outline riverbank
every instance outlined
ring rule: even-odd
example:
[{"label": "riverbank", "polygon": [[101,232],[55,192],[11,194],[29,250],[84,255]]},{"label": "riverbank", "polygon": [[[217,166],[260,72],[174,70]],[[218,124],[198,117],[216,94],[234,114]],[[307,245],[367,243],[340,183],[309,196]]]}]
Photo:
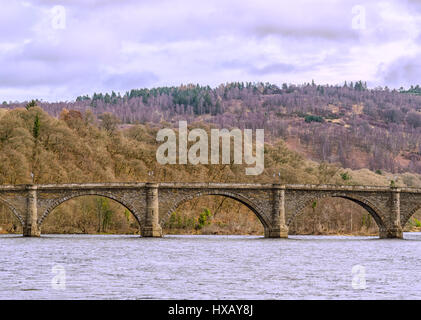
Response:
[{"label": "riverbank", "polygon": [[[195,230],[175,230],[172,229],[168,230],[163,230],[163,235],[221,235],[228,236],[226,235],[249,236],[263,236],[263,233],[253,232],[255,233],[247,233],[247,234],[239,232],[233,233],[221,231],[206,232],[199,232]],[[356,232],[352,233],[344,232],[345,233],[337,232],[329,232],[327,233],[290,233],[289,236],[377,236],[379,233],[367,232]],[[42,234],[47,235],[57,234],[70,235],[140,235],[140,232],[129,232],[123,233],[119,232],[83,233],[65,233],[67,232],[58,233],[54,232],[50,233],[46,232],[42,232]],[[8,232],[1,229],[0,234],[20,235],[23,232]],[[412,228],[409,230],[404,230],[404,232],[413,233],[421,232],[421,228]]]},{"label": "riverbank", "polygon": [[[163,228],[163,234],[166,235],[239,235],[262,236],[264,231],[254,228],[231,228],[225,228],[215,225],[207,225],[200,229],[192,228]],[[53,229],[43,229],[41,234],[55,234],[78,235],[139,235],[140,233],[139,229],[135,228],[131,228],[125,231],[119,230],[110,230],[106,232],[78,232],[73,229],[58,230],[55,228]],[[332,230],[327,231],[325,230],[313,232],[309,231],[303,232],[294,232],[294,230],[290,229],[289,235],[324,236],[377,236],[379,231],[363,229],[354,232],[344,231],[344,232]],[[16,227],[10,226],[0,226],[0,234],[22,234],[22,230],[21,227]],[[404,232],[421,232],[421,227],[411,226],[404,227]],[[14,229],[16,231],[10,231]]]}]

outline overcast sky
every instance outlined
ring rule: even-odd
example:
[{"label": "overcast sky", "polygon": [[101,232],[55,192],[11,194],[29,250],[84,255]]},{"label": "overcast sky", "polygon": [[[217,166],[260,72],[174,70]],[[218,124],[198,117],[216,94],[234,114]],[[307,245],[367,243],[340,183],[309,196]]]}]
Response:
[{"label": "overcast sky", "polygon": [[63,100],[74,100],[76,96],[114,90],[122,92],[136,88],[197,83],[214,86],[230,81],[260,81],[278,84],[310,82],[313,78],[319,84],[338,84],[344,81],[364,80],[371,86],[405,87],[421,82],[421,0],[358,1],[350,0],[309,0],[273,1],[223,0],[219,1],[177,0],[166,1],[156,0],[32,0],[20,1],[0,0],[0,101],[22,101],[34,98],[52,101]]}]

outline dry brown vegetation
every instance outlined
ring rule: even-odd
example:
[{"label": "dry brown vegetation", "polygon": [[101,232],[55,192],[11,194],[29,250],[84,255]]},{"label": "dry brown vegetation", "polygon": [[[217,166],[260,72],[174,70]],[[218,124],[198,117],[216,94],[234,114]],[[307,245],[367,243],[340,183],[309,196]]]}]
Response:
[{"label": "dry brown vegetation", "polygon": [[[375,173],[367,169],[355,170],[342,168],[338,165],[314,162],[306,159],[298,153],[290,150],[281,139],[265,146],[265,170],[261,176],[246,176],[243,165],[158,165],[154,154],[158,145],[155,139],[157,130],[167,124],[162,122],[160,126],[136,125],[119,129],[117,119],[111,114],[102,115],[98,118],[88,111],[63,110],[59,118],[52,117],[37,106],[27,109],[21,108],[0,112],[0,184],[31,184],[31,172],[34,172],[34,183],[43,183],[154,181],[251,182],[272,183],[319,183],[361,185],[389,185],[392,178],[401,186],[421,186],[421,178],[418,174],[408,173],[394,175],[384,172]],[[264,231],[257,218],[244,206],[233,200],[219,197],[203,197],[186,203],[177,210],[164,225],[165,233],[260,234]],[[47,218],[42,227],[44,233],[138,233],[138,226],[132,215],[124,208],[111,200],[95,197],[82,197],[62,204]],[[291,226],[291,233],[366,233],[376,233],[376,225],[363,209],[346,200],[325,199],[318,202],[316,206],[308,208]],[[10,212],[0,205],[0,232],[21,232],[20,227]],[[198,227],[200,217],[206,211],[210,212],[204,224]],[[208,130],[210,126],[202,123],[190,124]],[[40,127],[35,128],[37,119]]]}]

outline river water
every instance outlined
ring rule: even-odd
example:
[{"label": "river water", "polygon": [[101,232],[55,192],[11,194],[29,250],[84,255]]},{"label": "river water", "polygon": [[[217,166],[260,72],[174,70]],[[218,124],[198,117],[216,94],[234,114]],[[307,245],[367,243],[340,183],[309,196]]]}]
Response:
[{"label": "river water", "polygon": [[288,239],[267,239],[251,236],[166,236],[160,239],[142,238],[137,236],[111,235],[44,235],[40,238],[24,238],[20,236],[0,235],[0,299],[397,299],[421,299],[421,233],[404,233],[405,240],[382,240],[375,237],[319,236],[292,236]]}]

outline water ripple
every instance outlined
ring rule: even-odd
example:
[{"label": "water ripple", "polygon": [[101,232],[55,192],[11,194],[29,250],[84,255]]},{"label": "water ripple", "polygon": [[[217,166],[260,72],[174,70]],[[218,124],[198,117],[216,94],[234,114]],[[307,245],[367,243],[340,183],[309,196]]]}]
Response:
[{"label": "water ripple", "polygon": [[[142,239],[136,236],[96,235],[47,235],[37,239],[6,235],[0,235],[1,254],[0,259],[0,299],[403,299],[421,299],[421,233],[404,234],[406,241],[382,240],[373,237],[319,236],[292,236],[288,239],[267,239],[251,236],[170,236],[160,239]],[[365,289],[353,288],[353,280],[356,276],[351,269],[357,265],[364,267]],[[52,268],[62,268],[66,274],[64,287],[54,285],[58,272]]]}]

